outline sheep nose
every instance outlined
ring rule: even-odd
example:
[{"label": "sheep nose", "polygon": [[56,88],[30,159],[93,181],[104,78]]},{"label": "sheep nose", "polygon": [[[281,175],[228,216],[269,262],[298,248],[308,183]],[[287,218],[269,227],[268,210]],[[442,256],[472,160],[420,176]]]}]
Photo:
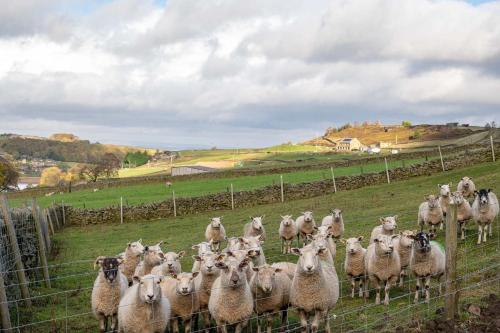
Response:
[{"label": "sheep nose", "polygon": [[306,268],[308,271],[311,271],[313,267],[312,265],[307,265]]},{"label": "sheep nose", "polygon": [[149,300],[152,300],[154,296],[155,295],[149,294],[147,296]]},{"label": "sheep nose", "polygon": [[168,267],[172,267],[172,263],[168,263],[168,265],[167,263]]},{"label": "sheep nose", "polygon": [[186,293],[188,292],[188,288],[187,287],[183,287],[182,290],[185,294]]}]

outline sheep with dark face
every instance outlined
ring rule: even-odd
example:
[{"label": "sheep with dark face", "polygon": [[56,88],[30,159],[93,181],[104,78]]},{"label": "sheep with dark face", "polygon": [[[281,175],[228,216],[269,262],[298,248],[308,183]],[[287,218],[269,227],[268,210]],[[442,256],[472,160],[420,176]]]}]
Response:
[{"label": "sheep with dark face", "polygon": [[250,217],[251,221],[244,225],[244,237],[255,237],[260,236],[261,241],[265,241],[266,237],[266,232],[263,224],[263,220],[264,216],[259,216],[255,217]]},{"label": "sheep with dark face", "polygon": [[296,224],[298,231],[299,232],[298,237],[300,236],[302,239],[304,245],[307,244],[307,235],[311,235],[315,233],[315,228],[316,226],[312,211],[305,211],[307,212],[303,212],[301,216],[299,216],[296,220]]},{"label": "sheep with dark face", "polygon": [[439,244],[435,242],[431,242],[431,239],[435,237],[433,233],[420,232],[411,237],[414,239],[410,262],[410,268],[417,280],[416,285],[415,302],[418,302],[419,294],[424,291],[422,289],[422,283],[425,287],[425,292],[426,302],[429,302],[430,298],[430,282],[432,276],[437,279],[439,283],[439,294],[441,294],[441,278],[445,272],[445,255],[444,251]]},{"label": "sheep with dark face", "polygon": [[459,192],[466,198],[474,197],[474,192],[476,191],[476,187],[473,181],[472,182],[472,178],[464,176],[460,181],[457,186],[457,191]]},{"label": "sheep with dark face", "polygon": [[215,217],[210,220],[210,222],[206,228],[205,235],[206,241],[212,243],[212,251],[219,251],[221,242],[226,239],[226,234],[225,229],[221,222],[222,217]]},{"label": "sheep with dark face", "polygon": [[100,268],[97,278],[95,280],[92,292],[91,304],[94,315],[99,320],[99,332],[115,331],[117,329],[118,311],[119,303],[121,298],[124,294],[128,287],[128,282],[126,277],[121,272],[119,267],[122,263],[122,258],[106,257],[100,256],[95,260],[94,267],[99,266]]},{"label": "sheep with dark face", "polygon": [[499,203],[496,195],[489,189],[483,189],[475,192],[475,199],[472,205],[472,213],[473,219],[478,226],[478,238],[477,245],[487,241],[487,234],[489,229],[489,236],[492,237],[492,226],[493,222],[499,213]]},{"label": "sheep with dark face", "polygon": [[419,227],[423,229],[426,224],[431,231],[435,231],[438,224],[441,231],[443,228],[443,223],[444,217],[443,212],[441,206],[439,202],[439,198],[434,195],[429,195],[425,197],[425,201],[420,204],[417,219]]}]

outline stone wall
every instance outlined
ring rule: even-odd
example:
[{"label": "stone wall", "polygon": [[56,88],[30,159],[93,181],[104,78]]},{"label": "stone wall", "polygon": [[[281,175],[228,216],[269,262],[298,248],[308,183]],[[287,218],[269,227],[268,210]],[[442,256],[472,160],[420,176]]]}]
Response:
[{"label": "stone wall", "polygon": [[[231,209],[230,192],[224,192],[197,197],[187,198],[176,198],[177,215],[183,215],[194,214],[202,212]],[[120,223],[120,210],[118,206],[111,206],[106,208],[96,209],[67,208],[67,221],[73,225],[82,225],[106,223]],[[173,216],[173,203],[170,199],[165,201],[124,207],[124,218],[125,222],[141,220],[146,220],[169,217]],[[281,197],[279,184],[249,191],[234,192],[235,207],[246,207],[279,202]],[[333,185],[331,180],[318,181],[296,184],[284,184],[285,200],[304,199],[323,195],[333,192]],[[391,181],[402,180],[425,175],[431,175],[442,171],[439,159],[419,164],[393,169],[389,171]],[[336,178],[336,186],[339,191],[345,191],[386,182],[386,176],[385,172],[340,177]],[[445,162],[445,169],[450,170],[464,167],[491,160],[491,151],[484,149],[460,154],[451,159],[449,157]]]}]

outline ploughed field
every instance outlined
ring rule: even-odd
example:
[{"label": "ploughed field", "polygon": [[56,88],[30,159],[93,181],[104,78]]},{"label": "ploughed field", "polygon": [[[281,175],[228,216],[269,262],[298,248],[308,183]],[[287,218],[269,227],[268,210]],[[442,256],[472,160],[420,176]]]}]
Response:
[{"label": "ploughed field", "polygon": [[[290,214],[295,218],[303,211],[313,210],[317,224],[333,208],[342,208],[345,226],[344,238],[364,236],[363,246],[367,247],[371,230],[378,225],[379,216],[399,215],[398,230],[417,229],[417,217],[418,207],[425,195],[438,193],[438,184],[453,182],[453,190],[462,176],[472,177],[478,188],[490,188],[498,194],[500,190],[500,170],[498,162],[481,164],[476,166],[389,184],[373,186],[314,198],[228,211],[213,212],[154,221],[139,221],[122,225],[96,225],[85,227],[68,227],[55,235],[53,256],[50,260],[50,271],[53,288],[49,290],[42,287],[34,287],[34,312],[26,311],[19,305],[20,316],[11,315],[14,323],[19,319],[20,324],[34,323],[26,327],[26,331],[40,332],[57,331],[86,332],[97,332],[97,322],[91,314],[90,299],[93,283],[98,271],[92,270],[95,258],[102,255],[112,256],[124,251],[127,243],[142,238],[143,244],[152,245],[164,239],[163,251],[188,251],[182,260],[183,271],[190,271],[192,266],[192,245],[204,240],[204,232],[211,216],[221,216],[228,236],[242,236],[243,226],[251,215],[265,215],[264,222],[268,237],[263,247],[268,263],[283,261],[297,262],[297,256],[281,254],[278,230],[281,215]],[[438,316],[444,300],[438,297],[436,283],[432,282],[431,303],[413,304],[415,285],[413,278],[407,279],[403,288],[393,287],[389,306],[375,305],[375,291],[371,290],[369,299],[350,298],[350,286],[343,271],[345,246],[338,242],[335,266],[339,277],[341,291],[339,301],[331,313],[331,326],[334,331],[365,330],[388,331],[398,326],[407,327],[406,322]],[[498,266],[500,255],[500,229],[498,220],[494,222],[493,235],[486,244],[476,245],[477,229],[473,222],[469,222],[466,241],[458,241],[458,271],[461,278],[461,302],[471,303],[492,292],[500,293],[500,282],[488,283],[500,274]],[[289,329],[298,329],[296,313],[291,310]],[[438,232],[437,241],[444,245],[445,230]],[[233,180],[220,180],[225,185]],[[89,194],[89,199],[102,193]],[[255,330],[255,321],[250,325]]]}]

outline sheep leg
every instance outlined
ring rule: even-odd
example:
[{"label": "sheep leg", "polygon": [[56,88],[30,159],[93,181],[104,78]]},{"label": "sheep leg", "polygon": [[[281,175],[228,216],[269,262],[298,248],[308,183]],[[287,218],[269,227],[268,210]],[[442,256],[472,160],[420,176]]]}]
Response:
[{"label": "sheep leg", "polygon": [[177,318],[176,317],[172,319],[171,318],[171,322],[172,332],[175,333],[179,333],[179,326]]},{"label": "sheep leg", "polygon": [[462,220],[460,223],[461,235],[461,240],[465,240],[465,224]]},{"label": "sheep leg", "polygon": [[487,226],[489,226],[489,234],[490,238],[491,238],[493,234],[492,233],[492,224],[494,223],[491,223]]},{"label": "sheep leg", "polygon": [[239,322],[235,325],[235,329],[234,333],[241,333],[242,329],[242,324],[243,323]]},{"label": "sheep leg", "polygon": [[286,244],[284,240],[283,239],[282,237],[281,242],[281,248],[282,254],[286,254]]},{"label": "sheep leg", "polygon": [[327,333],[331,333],[330,323],[328,314],[328,310],[326,310],[324,311],[325,323],[325,332]]},{"label": "sheep leg", "polygon": [[365,299],[369,298],[369,284],[370,280],[368,276],[365,276],[365,284],[364,297]]},{"label": "sheep leg", "polygon": [[384,300],[384,305],[389,305],[389,293],[391,286],[391,279],[393,278],[391,278],[386,281],[384,291],[385,295]]},{"label": "sheep leg", "polygon": [[380,281],[375,277],[369,279],[373,282],[375,286],[376,290],[376,300],[375,302],[377,305],[380,304],[380,296],[381,290]]},{"label": "sheep leg", "polygon": [[440,225],[440,226],[439,230],[443,230],[443,223],[441,220]]},{"label": "sheep leg", "polygon": [[428,274],[425,278],[425,295],[426,303],[429,303],[430,299],[430,284],[431,276],[429,275]]},{"label": "sheep leg", "polygon": [[184,329],[185,333],[190,333],[191,331],[191,327],[192,321],[190,317],[189,319],[185,320],[184,321]]},{"label": "sheep leg", "polygon": [[414,300],[415,303],[418,303],[419,299],[420,287],[421,289],[420,279],[418,276],[416,279],[416,290]]},{"label": "sheep leg", "polygon": [[210,331],[210,317],[208,311],[208,310],[202,312],[203,324],[205,331],[205,333],[209,333]]},{"label": "sheep leg", "polygon": [[112,315],[111,320],[111,331],[113,332],[117,332],[118,324],[118,318],[117,314],[113,314],[115,315]]},{"label": "sheep leg", "polygon": [[311,333],[314,333],[318,331],[319,327],[320,318],[321,314],[321,311],[317,310],[315,310],[313,320],[311,324]]},{"label": "sheep leg", "polygon": [[286,308],[281,311],[281,319],[280,332],[284,332],[287,325],[288,319],[288,310]]},{"label": "sheep leg", "polygon": [[99,313],[96,314],[99,324],[99,332],[101,332],[102,333],[107,331],[107,318],[103,314]]},{"label": "sheep leg", "polygon": [[477,245],[480,245],[481,244],[482,236],[482,227],[480,224],[478,227],[478,238]]},{"label": "sheep leg", "polygon": [[273,316],[272,314],[268,314],[266,320],[267,318],[267,333],[272,333],[272,328]]},{"label": "sheep leg", "polygon": [[348,278],[350,282],[351,286],[351,298],[354,298],[355,292],[356,281],[355,278],[350,275],[348,275]]},{"label": "sheep leg", "polygon": [[486,242],[487,241],[488,225],[484,225],[486,226],[483,226],[483,242]]},{"label": "sheep leg", "polygon": [[301,332],[303,333],[307,333],[307,327],[308,325],[307,318],[306,314],[304,310],[298,310],[299,314],[299,317],[302,329]]},{"label": "sheep leg", "polygon": [[363,297],[363,293],[364,283],[365,280],[363,276],[361,276],[359,282],[359,286],[358,297],[362,298]]},{"label": "sheep leg", "polygon": [[260,319],[258,313],[256,316],[256,323],[257,329],[257,333],[261,333],[261,317]]},{"label": "sheep leg", "polygon": [[400,275],[399,278],[399,287],[403,287],[404,285],[404,278],[406,271],[405,273],[405,269],[401,269]]}]

